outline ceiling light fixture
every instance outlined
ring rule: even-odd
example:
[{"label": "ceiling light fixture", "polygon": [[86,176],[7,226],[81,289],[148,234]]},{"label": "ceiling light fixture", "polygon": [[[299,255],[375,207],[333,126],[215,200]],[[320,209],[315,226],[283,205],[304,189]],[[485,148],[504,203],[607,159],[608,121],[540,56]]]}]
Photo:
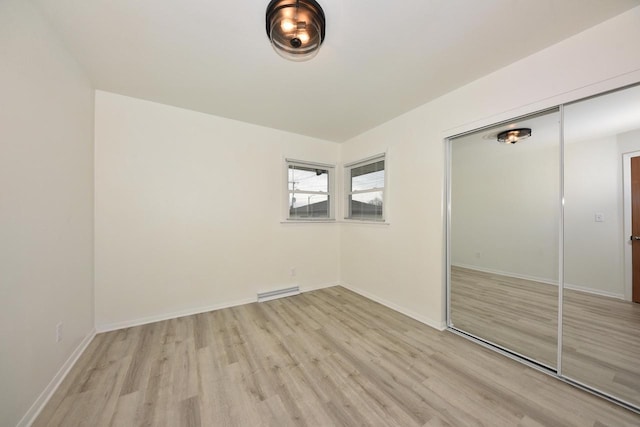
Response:
[{"label": "ceiling light fixture", "polygon": [[266,28],[267,34],[275,51],[281,56],[292,61],[305,61],[311,59],[317,54],[325,36],[325,16],[321,7],[315,0],[272,0],[269,4],[266,11]]},{"label": "ceiling light fixture", "polygon": [[519,128],[515,129],[507,130],[502,132],[497,135],[497,140],[502,143],[513,144],[523,139],[530,137],[533,131],[529,128]]}]

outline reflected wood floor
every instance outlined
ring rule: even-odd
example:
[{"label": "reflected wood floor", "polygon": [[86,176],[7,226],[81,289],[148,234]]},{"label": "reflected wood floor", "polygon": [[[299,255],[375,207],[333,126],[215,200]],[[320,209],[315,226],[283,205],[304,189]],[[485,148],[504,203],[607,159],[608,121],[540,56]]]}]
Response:
[{"label": "reflected wood floor", "polygon": [[555,367],[557,363],[557,351],[558,287],[552,285],[458,267],[451,267],[451,320],[455,327],[510,349],[551,367]]},{"label": "reflected wood floor", "polygon": [[230,308],[97,335],[35,422],[35,426],[399,426],[640,426],[640,416],[482,347],[452,333],[435,330],[343,288],[333,287],[279,300]]},{"label": "reflected wood floor", "polygon": [[[552,285],[456,267],[452,267],[452,320],[456,327],[552,366],[556,366],[558,288]],[[564,290],[563,315],[563,348],[562,369],[563,375],[621,398],[640,407],[640,304],[572,290]]]}]

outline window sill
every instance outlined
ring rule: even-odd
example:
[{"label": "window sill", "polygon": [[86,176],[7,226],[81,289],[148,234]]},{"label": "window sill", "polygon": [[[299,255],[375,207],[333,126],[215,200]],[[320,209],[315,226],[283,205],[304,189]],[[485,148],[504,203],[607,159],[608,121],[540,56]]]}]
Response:
[{"label": "window sill", "polygon": [[385,221],[365,220],[353,220],[349,219],[339,220],[332,219],[312,220],[307,220],[303,219],[301,220],[283,220],[279,222],[282,224],[319,224],[336,223],[355,224],[364,225],[368,225],[391,226],[390,222]]},{"label": "window sill", "polygon": [[345,218],[344,220],[339,221],[340,223],[357,224],[375,225],[388,226],[390,225],[390,222],[383,220],[384,221],[369,220],[365,220],[349,219]]},{"label": "window sill", "polygon": [[282,224],[298,224],[305,223],[303,224],[320,223],[334,223],[338,222],[334,219],[319,219],[315,220],[307,219],[286,219],[288,220],[283,220],[279,222]]}]

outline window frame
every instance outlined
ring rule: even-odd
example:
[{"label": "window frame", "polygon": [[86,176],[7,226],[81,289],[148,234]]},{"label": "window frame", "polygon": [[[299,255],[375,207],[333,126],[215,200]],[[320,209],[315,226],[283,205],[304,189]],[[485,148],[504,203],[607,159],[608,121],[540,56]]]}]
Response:
[{"label": "window frame", "polygon": [[[348,163],[344,165],[344,195],[343,199],[344,207],[344,221],[363,222],[380,223],[387,224],[387,198],[388,176],[388,157],[386,152]],[[380,161],[384,161],[384,178],[383,187],[376,187],[365,190],[352,191],[352,178],[351,174],[352,169],[376,163]],[[372,193],[375,192],[382,192],[382,210],[380,218],[360,218],[352,216],[352,207],[349,199],[354,195],[361,194]]]},{"label": "window frame", "polygon": [[[335,222],[336,203],[335,190],[335,165],[309,161],[285,158],[284,177],[285,177],[283,210],[284,214],[285,222]],[[323,169],[327,171],[328,175],[328,185],[327,192],[317,191],[301,191],[297,192],[289,189],[289,171],[291,166],[297,166],[305,168]],[[290,204],[290,195],[298,193],[323,195],[327,196],[328,206],[327,217],[291,217]]]}]

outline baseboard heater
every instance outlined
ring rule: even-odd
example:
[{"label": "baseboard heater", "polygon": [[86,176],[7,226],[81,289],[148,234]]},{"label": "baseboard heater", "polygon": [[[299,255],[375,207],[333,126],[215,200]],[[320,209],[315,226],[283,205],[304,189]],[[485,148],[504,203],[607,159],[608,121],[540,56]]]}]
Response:
[{"label": "baseboard heater", "polygon": [[299,286],[292,287],[270,291],[258,293],[257,296],[257,302],[263,302],[286,297],[300,294]]}]

